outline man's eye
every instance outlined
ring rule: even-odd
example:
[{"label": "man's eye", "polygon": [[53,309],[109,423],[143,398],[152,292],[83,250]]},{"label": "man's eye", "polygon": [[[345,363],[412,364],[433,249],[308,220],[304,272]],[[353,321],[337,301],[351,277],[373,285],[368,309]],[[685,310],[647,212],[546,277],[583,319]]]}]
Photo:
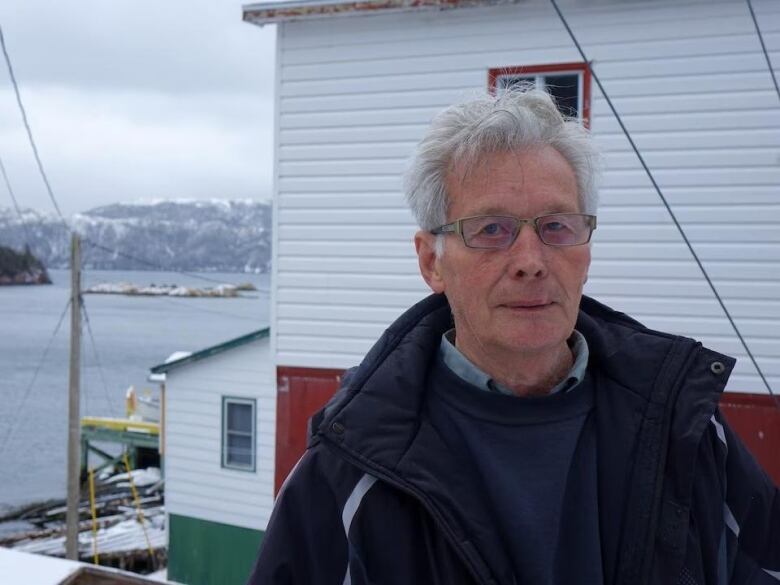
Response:
[{"label": "man's eye", "polygon": [[555,221],[556,222],[549,222],[544,224],[544,229],[547,231],[560,231],[567,228],[563,223]]},{"label": "man's eye", "polygon": [[484,225],[480,231],[481,235],[497,235],[501,233],[502,229],[501,225],[497,223],[492,223]]}]

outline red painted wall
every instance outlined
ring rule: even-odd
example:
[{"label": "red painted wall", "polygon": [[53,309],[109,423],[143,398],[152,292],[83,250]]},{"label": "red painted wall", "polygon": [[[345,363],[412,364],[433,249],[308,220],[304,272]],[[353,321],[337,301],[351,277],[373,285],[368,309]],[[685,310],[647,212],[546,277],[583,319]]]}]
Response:
[{"label": "red painted wall", "polygon": [[277,367],[277,413],[275,467],[275,492],[277,494],[285,478],[306,449],[308,419],[326,404],[338,388],[343,370],[337,369],[319,369],[288,367]]},{"label": "red painted wall", "polygon": [[[308,419],[326,403],[338,387],[343,370],[279,367],[277,371],[278,394],[277,411],[277,431],[275,481],[275,494],[279,489],[285,478],[303,453],[306,447]],[[725,393],[721,400],[721,408],[731,427],[736,431],[776,484],[780,485],[780,411],[769,396],[749,394]]]},{"label": "red painted wall", "polygon": [[763,395],[732,393],[725,393],[721,400],[720,407],[729,424],[740,436],[743,441],[777,485],[780,485],[780,410],[770,395]]}]

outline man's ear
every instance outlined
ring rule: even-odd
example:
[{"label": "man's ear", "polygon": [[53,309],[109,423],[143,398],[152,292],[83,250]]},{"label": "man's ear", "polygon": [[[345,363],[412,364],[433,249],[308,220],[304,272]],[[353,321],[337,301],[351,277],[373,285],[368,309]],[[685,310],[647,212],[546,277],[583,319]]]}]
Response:
[{"label": "man's ear", "polygon": [[420,230],[416,233],[414,239],[415,247],[417,252],[419,268],[422,276],[425,281],[432,290],[437,293],[441,293],[445,292],[445,284],[441,274],[439,260],[436,256],[435,250],[436,236],[425,231]]}]

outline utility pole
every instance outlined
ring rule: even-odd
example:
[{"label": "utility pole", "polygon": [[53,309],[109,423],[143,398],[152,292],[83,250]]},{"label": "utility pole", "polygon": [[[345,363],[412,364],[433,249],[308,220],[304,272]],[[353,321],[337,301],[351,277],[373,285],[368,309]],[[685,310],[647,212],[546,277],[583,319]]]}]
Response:
[{"label": "utility pole", "polygon": [[72,235],[71,264],[71,324],[68,425],[68,454],[66,536],[66,559],[78,560],[78,532],[79,518],[78,511],[80,500],[80,365],[81,339],[81,295],[80,238],[74,231]]}]

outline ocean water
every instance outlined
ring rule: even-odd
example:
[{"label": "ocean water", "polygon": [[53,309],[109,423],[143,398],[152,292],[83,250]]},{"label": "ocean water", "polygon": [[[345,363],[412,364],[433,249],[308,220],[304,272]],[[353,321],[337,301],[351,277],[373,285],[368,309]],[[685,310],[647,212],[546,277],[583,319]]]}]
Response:
[{"label": "ocean water", "polygon": [[[69,299],[70,271],[56,270],[50,273],[54,284],[47,286],[17,287],[0,286],[0,512],[7,507],[65,495],[70,313],[66,314],[45,358],[42,354]],[[155,387],[147,379],[150,367],[162,363],[173,351],[195,351],[269,325],[269,275],[208,273],[201,276],[232,284],[251,282],[259,289],[240,298],[135,297],[116,295],[83,295],[95,344],[85,322],[82,335],[81,414],[95,416],[123,416],[125,411],[125,391],[132,384],[138,389]],[[178,273],[144,272],[87,271],[82,274],[83,288],[102,282],[130,282],[137,285],[162,284],[203,287],[216,285],[195,277]]]}]

